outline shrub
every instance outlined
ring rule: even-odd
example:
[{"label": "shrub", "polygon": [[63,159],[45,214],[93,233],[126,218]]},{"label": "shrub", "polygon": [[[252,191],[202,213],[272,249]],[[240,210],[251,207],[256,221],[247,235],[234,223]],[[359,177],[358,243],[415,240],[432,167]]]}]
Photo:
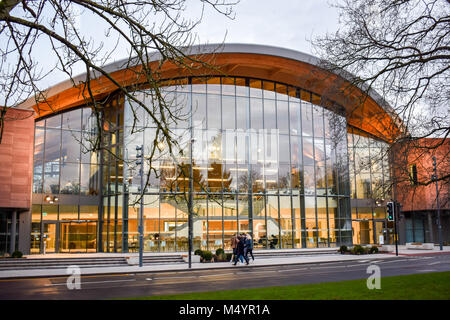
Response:
[{"label": "shrub", "polygon": [[211,260],[213,257],[213,255],[211,251],[204,251],[202,252],[202,256],[205,262],[206,261],[211,261]]},{"label": "shrub", "polygon": [[347,246],[346,245],[342,245],[342,247],[341,245],[338,251],[339,252],[342,254],[343,254],[349,251]]},{"label": "shrub", "polygon": [[365,253],[365,249],[360,245],[357,245],[353,247],[352,252],[354,254],[358,255],[363,254]]},{"label": "shrub", "polygon": [[194,255],[198,255],[202,256],[202,252],[204,252],[200,249],[196,249],[194,252]]},{"label": "shrub", "polygon": [[11,256],[13,258],[22,258],[23,255],[22,252],[18,251],[14,251]]},{"label": "shrub", "polygon": [[216,255],[219,256],[224,253],[224,250],[222,248],[218,248],[216,251]]},{"label": "shrub", "polygon": [[369,249],[369,253],[371,254],[378,253],[379,251],[378,247],[373,246]]}]

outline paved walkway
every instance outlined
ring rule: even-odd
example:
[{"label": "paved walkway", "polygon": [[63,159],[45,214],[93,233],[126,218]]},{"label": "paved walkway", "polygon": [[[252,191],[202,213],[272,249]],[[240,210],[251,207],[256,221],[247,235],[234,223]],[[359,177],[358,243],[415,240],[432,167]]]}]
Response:
[{"label": "paved walkway", "polygon": [[[240,263],[236,266],[232,266],[231,262],[205,263],[192,263],[192,269],[201,270],[231,268],[244,268],[296,264],[305,264],[360,260],[399,259],[412,255],[433,254],[450,254],[450,246],[445,246],[441,252],[437,246],[432,250],[416,250],[406,249],[405,246],[399,246],[399,256],[395,256],[395,246],[394,253],[383,253],[367,255],[316,254],[300,256],[283,256],[281,252],[292,252],[296,249],[286,250],[272,250],[281,254],[279,257],[256,257],[256,261],[251,261],[248,266],[244,264]],[[187,263],[177,264],[165,264],[136,266],[103,267],[99,268],[93,267],[85,268],[81,268],[81,275],[105,274],[124,273],[151,272],[178,271],[189,271]],[[0,271],[0,278],[32,277],[45,276],[63,276],[67,275],[67,268],[60,269],[35,269],[11,271]],[[73,258],[83,256],[83,257],[132,256],[137,255],[136,253],[126,254],[111,254],[98,253],[94,254],[62,255],[45,255],[45,257],[59,258],[68,256]],[[309,249],[298,249],[304,252]],[[182,253],[174,253],[179,255]]]}]

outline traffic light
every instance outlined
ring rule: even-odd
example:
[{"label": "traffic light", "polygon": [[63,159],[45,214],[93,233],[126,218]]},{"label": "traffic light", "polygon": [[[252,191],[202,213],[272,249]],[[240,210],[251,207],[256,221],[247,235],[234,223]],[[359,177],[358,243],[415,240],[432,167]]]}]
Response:
[{"label": "traffic light", "polygon": [[395,219],[395,203],[393,202],[388,202],[387,205],[387,217],[388,221],[394,221]]}]

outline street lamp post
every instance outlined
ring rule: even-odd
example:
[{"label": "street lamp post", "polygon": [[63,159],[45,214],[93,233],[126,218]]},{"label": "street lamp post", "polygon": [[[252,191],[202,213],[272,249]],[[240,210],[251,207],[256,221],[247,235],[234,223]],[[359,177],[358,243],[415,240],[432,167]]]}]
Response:
[{"label": "street lamp post", "polygon": [[434,175],[431,177],[434,179],[436,188],[436,195],[437,215],[438,232],[440,248],[441,252],[443,250],[442,233],[442,228],[440,220],[440,208],[439,199],[438,180],[437,171],[436,158],[434,155],[433,157]]},{"label": "street lamp post", "polygon": [[192,255],[193,243],[193,234],[192,236],[193,223],[192,219],[193,219],[193,168],[193,160],[192,156],[194,139],[192,138],[191,137],[190,144],[190,155],[189,178],[189,188],[188,215],[188,262],[189,268],[191,268],[192,260],[191,253]]},{"label": "street lamp post", "polygon": [[143,153],[143,145],[139,146],[136,146],[136,152],[137,150],[136,159],[140,158],[141,159],[136,161],[136,165],[140,165],[139,173],[140,175],[140,207],[139,226],[138,230],[139,234],[139,267],[143,267],[143,199],[144,195],[143,176],[144,176],[143,171],[143,164],[144,160]]}]

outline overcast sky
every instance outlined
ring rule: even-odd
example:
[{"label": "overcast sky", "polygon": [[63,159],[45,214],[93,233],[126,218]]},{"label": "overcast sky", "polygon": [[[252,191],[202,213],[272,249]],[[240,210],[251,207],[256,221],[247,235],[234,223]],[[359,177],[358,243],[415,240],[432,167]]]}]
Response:
[{"label": "overcast sky", "polygon": [[[328,4],[329,0],[241,0],[234,8],[234,19],[230,19],[218,13],[207,5],[202,21],[194,31],[197,35],[196,44],[207,43],[245,43],[260,44],[287,48],[313,54],[312,47],[308,41],[314,36],[337,30],[338,16],[337,11]],[[94,40],[97,46],[102,42],[106,50],[113,49],[108,64],[128,57],[128,49],[122,44],[115,48],[115,39],[106,38],[100,20],[87,13],[80,10],[76,23],[82,34]],[[57,60],[56,54],[49,50],[50,44],[45,36],[38,40],[33,51],[34,61],[39,63],[39,70],[44,73],[52,68]],[[201,15],[202,2],[198,0],[187,0],[187,11],[182,15],[196,21]],[[68,75],[60,71],[52,73],[39,83],[41,89],[50,87],[62,81],[68,80]],[[73,75],[84,73],[85,69],[82,63],[76,63],[73,69]],[[23,13],[22,6],[18,6],[14,9],[19,15]],[[0,41],[6,43],[7,39],[0,37]],[[13,60],[11,66],[17,62]]]},{"label": "overcast sky", "polygon": [[332,32],[337,29],[338,17],[337,11],[328,4],[329,0],[241,0],[239,4],[235,6],[235,19],[231,20],[223,16],[208,11],[202,23],[197,30],[200,40],[204,42],[221,42],[226,35],[225,42],[240,43],[253,43],[284,47],[312,54],[311,46],[308,41],[314,35],[321,35],[327,32]]}]

